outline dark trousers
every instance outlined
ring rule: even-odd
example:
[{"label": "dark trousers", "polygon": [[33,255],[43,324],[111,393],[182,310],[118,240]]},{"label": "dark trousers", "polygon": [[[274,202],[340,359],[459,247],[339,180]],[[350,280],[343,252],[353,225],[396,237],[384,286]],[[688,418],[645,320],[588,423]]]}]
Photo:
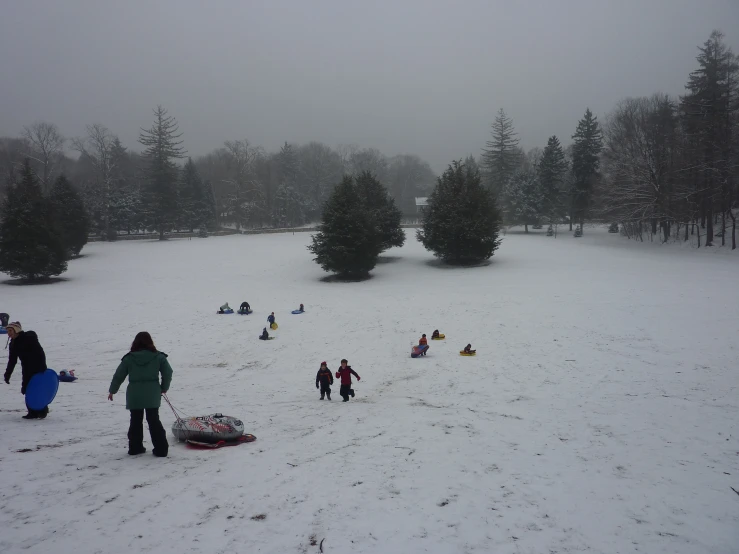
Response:
[{"label": "dark trousers", "polygon": [[143,452],[143,424],[144,414],[149,425],[149,429],[153,448],[153,454],[157,456],[166,457],[168,452],[168,442],[166,437],[166,433],[159,418],[158,408],[150,409],[136,409],[130,410],[131,417],[128,434],[129,444],[129,453],[136,453]]},{"label": "dark trousers", "polygon": [[320,387],[321,399],[323,399],[325,394],[330,400],[331,390],[330,385],[326,382],[321,381],[320,383]]},{"label": "dark trousers", "polygon": [[344,401],[348,401],[350,396],[354,398],[354,392],[350,385],[341,385],[340,390],[340,394],[344,400]]}]

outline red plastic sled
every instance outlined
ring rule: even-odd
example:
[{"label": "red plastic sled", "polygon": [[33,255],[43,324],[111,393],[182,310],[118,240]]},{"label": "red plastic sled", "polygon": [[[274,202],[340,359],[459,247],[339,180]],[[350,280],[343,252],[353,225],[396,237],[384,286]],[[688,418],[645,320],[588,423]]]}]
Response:
[{"label": "red plastic sled", "polygon": [[256,436],[249,434],[245,434],[233,441],[220,441],[216,443],[208,443],[190,440],[185,441],[189,447],[197,449],[215,449],[223,447],[234,446],[246,443],[256,441]]}]

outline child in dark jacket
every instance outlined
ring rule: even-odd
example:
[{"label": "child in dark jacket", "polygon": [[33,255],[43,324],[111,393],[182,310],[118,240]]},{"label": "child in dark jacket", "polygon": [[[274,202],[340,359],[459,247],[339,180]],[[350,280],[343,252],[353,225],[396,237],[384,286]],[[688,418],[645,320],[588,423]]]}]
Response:
[{"label": "child in dark jacket", "polygon": [[343,402],[347,402],[349,400],[349,396],[354,397],[355,395],[354,391],[351,386],[352,383],[351,378],[352,374],[356,377],[358,381],[361,380],[360,376],[348,365],[348,361],[345,359],[341,359],[341,366],[336,373],[336,378],[341,380],[340,394],[343,398]]},{"label": "child in dark jacket", "polygon": [[319,399],[323,400],[325,395],[330,402],[331,398],[331,391],[330,387],[333,383],[333,376],[331,370],[327,366],[327,364],[324,360],[321,365],[316,376],[316,388],[320,388],[321,395]]}]

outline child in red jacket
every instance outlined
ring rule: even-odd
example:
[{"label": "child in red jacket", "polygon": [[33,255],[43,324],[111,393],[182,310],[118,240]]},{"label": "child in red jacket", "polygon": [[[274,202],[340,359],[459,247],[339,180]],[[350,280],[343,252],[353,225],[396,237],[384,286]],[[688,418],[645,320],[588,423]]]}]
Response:
[{"label": "child in red jacket", "polygon": [[351,377],[352,373],[356,377],[358,381],[361,380],[360,376],[348,365],[348,361],[345,359],[341,359],[341,366],[336,373],[336,378],[341,380],[340,394],[343,398],[343,402],[347,402],[349,400],[349,396],[354,397],[355,395],[354,391],[351,386],[352,382]]}]

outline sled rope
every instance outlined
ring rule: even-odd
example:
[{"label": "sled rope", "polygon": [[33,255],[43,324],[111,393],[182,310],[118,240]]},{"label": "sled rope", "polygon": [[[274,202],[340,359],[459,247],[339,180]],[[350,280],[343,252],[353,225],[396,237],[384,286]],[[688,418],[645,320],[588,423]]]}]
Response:
[{"label": "sled rope", "polygon": [[162,396],[171,409],[177,420],[181,428],[185,433],[188,441],[189,439],[189,432],[185,428],[183,420],[186,416],[186,414],[181,414],[172,404],[165,393],[163,393]]}]

